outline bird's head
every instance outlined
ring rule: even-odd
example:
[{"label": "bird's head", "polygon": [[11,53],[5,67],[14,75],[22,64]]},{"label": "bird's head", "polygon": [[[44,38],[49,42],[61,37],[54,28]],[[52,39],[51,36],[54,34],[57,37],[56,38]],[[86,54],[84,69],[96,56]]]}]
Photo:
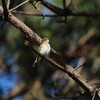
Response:
[{"label": "bird's head", "polygon": [[48,42],[49,44],[49,39],[47,38],[43,38],[42,40],[42,44],[44,42]]}]

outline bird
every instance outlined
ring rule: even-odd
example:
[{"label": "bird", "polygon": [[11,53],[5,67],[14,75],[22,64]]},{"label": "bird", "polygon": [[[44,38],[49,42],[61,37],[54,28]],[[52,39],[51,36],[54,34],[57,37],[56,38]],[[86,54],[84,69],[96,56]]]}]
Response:
[{"label": "bird", "polygon": [[[43,38],[41,43],[39,47],[38,48],[38,52],[46,56],[49,56],[51,49],[49,42],[49,39],[47,38]],[[40,62],[42,62],[43,58],[38,55],[37,56],[33,64],[33,66],[34,68],[36,64]]]}]

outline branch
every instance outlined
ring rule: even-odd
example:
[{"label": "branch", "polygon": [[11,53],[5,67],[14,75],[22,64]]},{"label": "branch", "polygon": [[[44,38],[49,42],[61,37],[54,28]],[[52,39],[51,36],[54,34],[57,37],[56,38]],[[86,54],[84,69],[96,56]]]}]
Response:
[{"label": "branch", "polygon": [[44,6],[48,8],[48,9],[52,11],[58,15],[67,16],[81,16],[90,17],[88,16],[96,17],[100,17],[100,12],[88,12],[80,11],[82,12],[78,11],[72,11],[69,9],[68,8],[62,9],[51,4],[43,0],[40,0]]},{"label": "branch", "polygon": [[29,2],[31,0],[27,0],[23,2],[15,7],[9,10],[12,11],[16,9]]},{"label": "branch", "polygon": [[47,8],[53,12],[57,14],[62,14],[63,10],[63,9],[60,8],[51,4],[46,1],[42,0],[40,0],[43,5]]},{"label": "branch", "polygon": [[73,16],[78,16],[91,17],[100,17],[100,12],[91,12],[79,11],[73,11],[68,15]]},{"label": "branch", "polygon": [[[12,11],[12,13],[17,14],[19,14],[31,16],[40,16],[40,17],[44,15],[42,14],[41,14],[30,12],[17,11],[13,10],[15,11]],[[62,17],[60,15],[52,14],[53,15],[45,14],[44,13],[45,17]]]},{"label": "branch", "polygon": [[10,2],[12,1],[8,0],[7,5],[8,10],[10,7]]},{"label": "branch", "polygon": [[14,98],[27,92],[27,91],[29,87],[28,88],[29,84],[27,81],[27,83],[23,82],[21,82],[16,85],[10,90],[8,94],[3,97],[3,100],[10,100]]},{"label": "branch", "polygon": [[[74,11],[70,12],[71,13],[67,16],[72,16],[83,17],[81,16],[88,17],[100,17],[100,12],[85,12],[77,11]],[[32,16],[44,16],[41,14],[36,14],[32,12],[28,12],[18,11],[13,10],[15,11],[12,11],[12,13],[19,14],[27,15]],[[60,15],[54,14],[50,15],[48,14],[44,14],[46,18],[47,17],[65,17],[66,13],[64,16],[64,14]]]},{"label": "branch", "polygon": [[8,22],[15,26],[17,28],[24,33],[27,37],[31,39],[38,45],[41,43],[42,39],[34,32],[27,26],[22,22],[14,16],[12,15],[10,15],[8,19]]}]

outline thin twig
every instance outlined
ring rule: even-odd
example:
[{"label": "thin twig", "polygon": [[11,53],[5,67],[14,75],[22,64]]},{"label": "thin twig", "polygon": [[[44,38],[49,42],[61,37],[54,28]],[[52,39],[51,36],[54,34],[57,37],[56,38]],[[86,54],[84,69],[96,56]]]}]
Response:
[{"label": "thin twig", "polygon": [[16,9],[29,2],[31,0],[27,0],[23,2],[15,7],[9,10],[12,11]]},{"label": "thin twig", "polygon": [[8,0],[7,5],[7,9],[11,8],[10,7],[10,2],[12,1]]},{"label": "thin twig", "polygon": [[52,4],[47,2],[48,1],[41,0],[42,4],[47,8],[53,12],[57,14],[62,14],[63,13],[63,9],[60,8]]},{"label": "thin twig", "polygon": [[[11,11],[13,12],[11,13],[20,14],[31,16],[40,16],[40,17],[44,15],[42,14],[38,14],[37,12],[37,14],[32,12],[28,12],[18,11],[13,10],[15,11]],[[47,17],[62,17],[55,14],[50,15],[48,14],[44,14],[46,18]]]},{"label": "thin twig", "polygon": [[44,20],[45,16],[45,14],[37,7],[40,3],[41,5],[41,1],[39,1],[34,5],[32,1],[31,3],[37,11],[41,12],[41,13],[43,17],[42,19]]},{"label": "thin twig", "polygon": [[93,95],[92,100],[95,100],[95,98],[97,90],[95,88]]},{"label": "thin twig", "polygon": [[82,67],[86,62],[85,62],[79,66],[75,68],[74,69],[72,72],[73,73],[78,69]]}]

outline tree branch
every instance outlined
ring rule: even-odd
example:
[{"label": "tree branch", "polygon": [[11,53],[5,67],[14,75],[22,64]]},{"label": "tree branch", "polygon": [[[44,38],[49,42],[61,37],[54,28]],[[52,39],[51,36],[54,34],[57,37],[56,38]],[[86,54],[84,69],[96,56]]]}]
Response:
[{"label": "tree branch", "polygon": [[[88,17],[100,17],[100,12],[85,12],[77,11],[74,11],[70,12],[71,13],[67,16],[72,16],[83,17],[81,16]],[[21,14],[31,16],[44,16],[42,14],[38,14],[37,12],[37,14],[32,12],[28,12],[18,11],[12,11],[12,13],[19,14]],[[45,17],[65,17],[64,13],[63,15],[51,14],[53,15],[45,14]]]},{"label": "tree branch", "polygon": [[10,6],[11,1],[9,0],[7,2],[7,7],[9,10]]},{"label": "tree branch", "polygon": [[9,10],[12,11],[16,9],[29,2],[31,0],[27,0],[23,2],[15,7]]},{"label": "tree branch", "polygon": [[46,1],[42,0],[40,0],[43,5],[47,8],[53,12],[57,14],[62,14],[63,10],[63,9],[60,8],[51,4]]}]

